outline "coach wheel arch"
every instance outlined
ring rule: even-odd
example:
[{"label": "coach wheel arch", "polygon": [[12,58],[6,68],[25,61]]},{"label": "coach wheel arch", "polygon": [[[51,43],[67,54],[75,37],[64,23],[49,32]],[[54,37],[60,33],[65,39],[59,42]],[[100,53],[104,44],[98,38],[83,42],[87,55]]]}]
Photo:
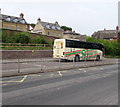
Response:
[{"label": "coach wheel arch", "polygon": [[74,61],[77,62],[81,61],[80,60],[80,56],[79,55],[75,55]]}]

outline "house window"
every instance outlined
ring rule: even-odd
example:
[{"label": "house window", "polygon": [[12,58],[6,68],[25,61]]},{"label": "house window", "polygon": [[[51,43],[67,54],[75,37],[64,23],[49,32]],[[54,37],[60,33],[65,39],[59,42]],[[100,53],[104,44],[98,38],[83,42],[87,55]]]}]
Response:
[{"label": "house window", "polygon": [[46,28],[49,29],[50,29],[50,25],[47,25]]},{"label": "house window", "polygon": [[52,29],[55,30],[56,30],[54,25],[53,27],[52,25]]},{"label": "house window", "polygon": [[11,19],[12,18],[8,17],[4,20],[9,21],[11,21]]},{"label": "house window", "polygon": [[16,25],[16,30],[18,30],[18,27]]},{"label": "house window", "polygon": [[15,22],[15,23],[19,21],[18,20],[17,18],[12,21]]},{"label": "house window", "polygon": [[25,28],[20,29],[23,31],[25,31]]},{"label": "house window", "polygon": [[50,35],[50,32],[48,32],[48,35]]},{"label": "house window", "polygon": [[60,30],[60,27],[57,27],[57,30]]},{"label": "house window", "polygon": [[25,24],[25,20],[21,20],[20,23]]},{"label": "house window", "polygon": [[58,34],[60,38],[60,36],[62,35]]},{"label": "house window", "polygon": [[8,25],[8,29],[11,29],[10,25],[9,27]]}]

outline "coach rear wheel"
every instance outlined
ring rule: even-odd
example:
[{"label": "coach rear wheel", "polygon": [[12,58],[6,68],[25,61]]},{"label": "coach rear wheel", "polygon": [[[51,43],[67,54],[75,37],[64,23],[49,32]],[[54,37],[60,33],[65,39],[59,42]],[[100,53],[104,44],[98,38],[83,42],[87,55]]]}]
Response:
[{"label": "coach rear wheel", "polygon": [[100,61],[100,56],[98,54],[96,57],[96,61]]},{"label": "coach rear wheel", "polygon": [[79,55],[76,55],[74,60],[75,62],[79,62],[80,60],[80,59]]}]

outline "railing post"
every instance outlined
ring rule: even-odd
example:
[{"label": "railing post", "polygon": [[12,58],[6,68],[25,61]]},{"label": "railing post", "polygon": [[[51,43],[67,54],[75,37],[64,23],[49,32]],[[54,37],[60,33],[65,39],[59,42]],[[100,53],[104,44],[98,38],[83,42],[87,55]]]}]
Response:
[{"label": "railing post", "polygon": [[74,63],[75,64],[74,60],[74,56],[73,59],[73,67],[75,66]]},{"label": "railing post", "polygon": [[59,71],[60,69],[60,57],[59,59]]},{"label": "railing post", "polygon": [[96,65],[96,57],[94,60],[94,65]]},{"label": "railing post", "polygon": [[20,73],[20,59],[18,57],[18,73]]}]

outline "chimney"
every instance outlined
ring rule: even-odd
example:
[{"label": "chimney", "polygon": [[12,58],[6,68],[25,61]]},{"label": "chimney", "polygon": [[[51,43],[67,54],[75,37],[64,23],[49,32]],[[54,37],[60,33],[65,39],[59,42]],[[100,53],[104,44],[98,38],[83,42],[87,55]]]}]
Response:
[{"label": "chimney", "polygon": [[38,17],[37,22],[41,22],[41,19],[39,18]]},{"label": "chimney", "polygon": [[56,20],[55,24],[58,25],[58,22]]},{"label": "chimney", "polygon": [[104,28],[104,32],[106,29],[107,28]]},{"label": "chimney", "polygon": [[0,15],[1,13],[1,7],[0,9]]},{"label": "chimney", "polygon": [[20,18],[24,19],[22,18],[24,18],[24,14],[22,12],[20,15]]}]

